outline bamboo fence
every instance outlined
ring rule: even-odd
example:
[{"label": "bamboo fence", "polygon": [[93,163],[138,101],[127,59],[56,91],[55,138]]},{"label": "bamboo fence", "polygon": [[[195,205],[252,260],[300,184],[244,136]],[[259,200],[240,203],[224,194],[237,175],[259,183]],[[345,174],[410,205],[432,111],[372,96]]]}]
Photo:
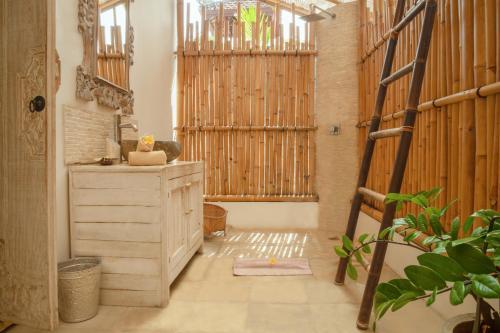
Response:
[{"label": "bamboo fence", "polygon": [[[447,228],[455,215],[463,219],[476,209],[487,208],[499,209],[500,188],[499,184],[500,124],[500,5],[497,0],[444,0],[438,2],[438,11],[434,29],[411,151],[401,193],[413,193],[438,186],[444,188],[439,204],[443,206],[454,199],[459,201],[452,208],[445,223]],[[360,58],[359,73],[360,93],[359,136],[361,149],[365,143],[387,41],[396,0],[375,0],[368,5],[366,0],[360,0]],[[381,193],[386,193],[397,148],[397,138],[383,139],[377,144],[367,187]],[[400,126],[408,90],[410,77],[406,76],[389,87],[381,128],[391,128]],[[422,19],[420,15],[411,25],[401,32],[393,71],[413,61]],[[366,200],[363,211],[379,220],[383,206],[373,200]],[[408,207],[402,213],[415,210],[415,207]],[[416,1],[408,0],[407,8]]]},{"label": "bamboo fence", "polygon": [[[226,18],[222,2],[217,16],[211,20],[207,18],[206,8],[201,8],[201,22],[191,22],[189,3],[185,8],[182,0],[177,1],[179,47],[177,53],[178,65],[177,82],[178,86],[176,135],[183,148],[180,160],[203,160],[205,164],[205,199],[217,201],[310,201],[317,200],[315,188],[315,135],[316,127],[314,121],[314,68],[316,52],[314,33],[308,24],[303,32],[296,26],[295,21],[290,25],[290,38],[285,41],[280,20],[280,7],[273,7],[274,15],[268,16],[263,13],[260,2],[256,6],[256,22],[248,23],[242,21],[241,8],[239,3],[236,18]],[[245,34],[247,24],[251,24],[251,37]]]}]

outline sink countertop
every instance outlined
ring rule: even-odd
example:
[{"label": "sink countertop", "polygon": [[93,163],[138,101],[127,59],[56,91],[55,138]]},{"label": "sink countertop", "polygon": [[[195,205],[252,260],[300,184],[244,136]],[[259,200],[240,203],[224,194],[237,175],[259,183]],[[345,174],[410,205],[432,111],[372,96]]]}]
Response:
[{"label": "sink countertop", "polygon": [[149,166],[131,166],[127,163],[116,164],[105,166],[97,164],[72,165],[68,167],[73,171],[84,171],[113,172],[156,172],[162,170],[166,168],[179,167],[194,167],[198,165],[202,166],[203,162],[201,161],[175,161],[169,163],[165,165]]}]

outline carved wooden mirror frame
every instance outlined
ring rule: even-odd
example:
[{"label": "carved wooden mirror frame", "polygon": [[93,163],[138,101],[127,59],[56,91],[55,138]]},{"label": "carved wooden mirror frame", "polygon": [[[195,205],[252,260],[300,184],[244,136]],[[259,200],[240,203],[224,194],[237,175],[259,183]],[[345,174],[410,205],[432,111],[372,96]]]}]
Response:
[{"label": "carved wooden mirror frame", "polygon": [[[83,59],[82,64],[77,67],[76,86],[76,96],[87,101],[92,101],[96,99],[98,103],[115,109],[121,109],[123,115],[129,115],[133,114],[133,107],[134,101],[133,92],[97,76],[97,43],[99,14],[98,11],[98,0],[78,0],[78,30],[82,34],[83,44]],[[128,27],[126,35],[127,41],[126,47],[127,67],[127,73],[129,72],[129,68],[133,63],[133,42],[134,38],[133,29],[130,23],[130,2],[134,0],[126,0],[127,4],[127,23]],[[130,82],[127,82],[128,87]]]}]

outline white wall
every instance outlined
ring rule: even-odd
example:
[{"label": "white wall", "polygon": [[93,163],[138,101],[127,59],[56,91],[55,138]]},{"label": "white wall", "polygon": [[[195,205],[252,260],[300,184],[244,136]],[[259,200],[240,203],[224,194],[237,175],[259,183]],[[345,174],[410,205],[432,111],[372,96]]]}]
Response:
[{"label": "white wall", "polygon": [[[171,139],[172,135],[170,96],[173,77],[173,37],[175,33],[175,1],[167,0],[138,0],[131,3],[131,23],[134,28],[135,36],[135,47],[134,64],[131,69],[130,76],[130,84],[135,96],[135,118],[139,121],[139,133],[152,133],[159,139]],[[56,160],[57,248],[59,261],[66,259],[69,254],[69,232],[67,168],[64,163],[63,126],[63,105],[104,112],[115,112],[108,108],[99,106],[94,102],[86,102],[75,98],[76,77],[76,67],[81,63],[83,54],[82,38],[77,29],[78,21],[78,0],[56,0],[56,45],[61,61],[61,85],[56,97]]]},{"label": "white wall", "polygon": [[293,202],[217,202],[216,204],[221,206],[228,210],[227,223],[233,227],[245,229],[259,228],[276,229],[284,229],[288,228],[297,229],[316,229],[318,226],[318,204],[314,202],[295,203]]},{"label": "white wall", "polygon": [[131,3],[131,21],[135,34],[134,49],[135,47],[134,64],[130,69],[131,83],[131,88],[134,92],[135,98],[135,117],[138,121],[140,134],[154,134],[156,140],[171,140],[173,136],[171,97],[175,62],[174,53],[174,39],[176,32],[175,19],[176,15],[175,0],[137,0]]}]

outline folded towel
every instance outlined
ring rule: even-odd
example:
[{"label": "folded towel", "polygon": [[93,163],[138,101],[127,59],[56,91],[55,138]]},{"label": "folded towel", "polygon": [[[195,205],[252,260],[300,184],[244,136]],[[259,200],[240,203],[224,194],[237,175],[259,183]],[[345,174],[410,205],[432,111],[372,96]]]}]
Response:
[{"label": "folded towel", "polygon": [[165,165],[167,161],[167,157],[164,151],[163,150],[159,151],[145,152],[141,152],[135,151],[129,152],[128,161],[129,165],[134,166],[146,166],[161,165]]}]

